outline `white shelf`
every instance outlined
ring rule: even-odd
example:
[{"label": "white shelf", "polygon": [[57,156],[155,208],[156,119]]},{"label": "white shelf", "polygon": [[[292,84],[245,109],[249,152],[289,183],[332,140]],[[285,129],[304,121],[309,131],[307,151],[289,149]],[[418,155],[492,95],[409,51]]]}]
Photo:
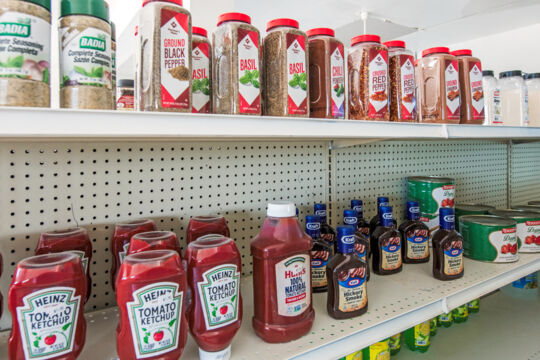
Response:
[{"label": "white shelf", "polygon": [[423,124],[346,120],[336,120],[247,116],[129,112],[113,111],[90,111],[78,110],[2,108],[0,112],[2,123],[0,130],[0,141],[31,141],[54,140],[66,141],[117,140],[123,141],[144,140],[170,140],[174,139],[193,140],[227,140],[250,139],[285,140],[311,139],[316,140],[335,140],[334,147],[346,146],[351,144],[378,140],[453,139],[516,139],[529,140],[540,139],[540,128],[528,127],[498,127],[433,124]]},{"label": "white shelf", "polygon": [[[540,269],[540,255],[521,255],[519,262],[508,264],[494,264],[465,260],[465,277],[448,283],[434,279],[431,274],[431,264],[406,265],[401,273],[389,276],[379,276],[373,275],[368,285],[369,310],[366,314],[356,318],[341,321],[330,318],[326,312],[326,294],[314,294],[313,298],[316,316],[312,331],[300,339],[286,344],[266,344],[254,334],[251,325],[251,319],[253,312],[251,277],[244,278],[242,285],[244,304],[244,322],[233,342],[233,359],[323,359],[335,359],[358,350],[373,343],[440,314],[449,307],[457,306],[491,292],[508,283]],[[115,329],[117,322],[117,308],[87,314],[88,326],[86,344],[81,359],[111,359],[116,357],[115,342]],[[183,359],[197,359],[197,350],[194,341],[190,337]],[[7,355],[7,342],[8,332],[0,334],[0,359]]]}]

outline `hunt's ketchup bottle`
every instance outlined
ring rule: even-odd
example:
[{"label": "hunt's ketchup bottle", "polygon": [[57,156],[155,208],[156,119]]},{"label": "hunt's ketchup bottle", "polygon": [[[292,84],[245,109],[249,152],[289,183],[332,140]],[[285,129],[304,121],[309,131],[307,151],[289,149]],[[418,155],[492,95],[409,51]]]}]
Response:
[{"label": "hunt's ketchup bottle", "polygon": [[253,270],[254,308],[253,327],[257,335],[267,342],[274,343],[286,342],[297,339],[306,334],[311,329],[315,315],[312,306],[311,272],[310,253],[312,246],[312,239],[304,232],[295,215],[296,209],[294,204],[290,202],[272,202],[268,204],[267,217],[259,233],[251,243],[251,253],[253,257]]}]

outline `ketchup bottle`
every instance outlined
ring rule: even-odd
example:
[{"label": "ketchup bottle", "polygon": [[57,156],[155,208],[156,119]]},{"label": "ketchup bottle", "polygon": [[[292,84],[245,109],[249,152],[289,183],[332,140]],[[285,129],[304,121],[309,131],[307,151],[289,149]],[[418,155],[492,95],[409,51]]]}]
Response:
[{"label": "ketchup bottle", "polygon": [[239,329],[242,321],[242,301],[240,290],[241,256],[233,240],[222,235],[210,234],[199,238],[188,245],[185,257],[187,264],[187,279],[193,295],[193,301],[188,313],[188,317],[191,334],[199,346],[199,359],[230,359],[231,343],[233,338]]},{"label": "ketchup bottle", "polygon": [[363,201],[358,199],[355,199],[351,200],[351,208],[357,212],[357,223],[358,231],[368,238],[369,241],[370,234],[370,230],[369,223],[364,219],[363,214]]},{"label": "ketchup bottle", "polygon": [[226,237],[230,237],[230,231],[227,225],[226,220],[223,216],[197,216],[190,219],[186,233],[186,238],[187,244],[192,242],[205,235],[212,234],[218,234],[222,235]]},{"label": "ketchup bottle", "polygon": [[87,278],[87,288],[85,302],[89,299],[91,293],[92,281],[90,274],[90,264],[92,256],[92,245],[86,229],[78,227],[79,228],[73,228],[42,233],[35,250],[35,255],[39,255],[53,253],[57,253],[66,251],[70,251],[76,254],[80,257],[83,268]]},{"label": "ketchup bottle", "polygon": [[151,231],[137,234],[132,237],[130,243],[128,250],[128,255],[150,250],[175,250],[181,257],[181,248],[177,237],[175,233],[170,231]]},{"label": "ketchup bottle", "polygon": [[86,279],[79,256],[71,252],[61,252],[29,257],[19,262],[16,267],[8,296],[8,303],[12,318],[12,329],[8,347],[10,360],[39,359],[52,359],[75,360],[81,352],[85,342],[86,324],[83,314],[83,308],[87,290]]},{"label": "ketchup bottle", "polygon": [[117,302],[120,313],[120,320],[117,329],[117,350],[120,360],[144,359],[157,360],[176,360],[182,355],[187,339],[187,323],[185,315],[185,307],[187,283],[185,274],[180,257],[176,251],[168,250],[151,250],[126,256],[119,270],[116,286],[116,294]]},{"label": "ketchup bottle", "polygon": [[268,204],[267,217],[259,234],[253,240],[251,244],[251,253],[253,257],[253,276],[254,308],[253,327],[257,335],[267,342],[274,343],[286,342],[297,339],[309,332],[312,326],[315,314],[312,306],[310,253],[312,246],[312,240],[302,229],[295,215],[295,205],[290,202],[273,202]]},{"label": "ketchup bottle", "polygon": [[155,231],[156,229],[155,223],[151,220],[143,220],[136,220],[124,223],[120,223],[115,225],[114,233],[111,242],[112,259],[111,272],[111,284],[114,291],[115,287],[115,283],[117,272],[127,253],[131,237],[136,234],[144,232]]},{"label": "ketchup bottle", "polygon": [[[359,230],[357,226],[358,224],[357,211],[350,209],[345,209],[344,212],[344,225],[348,225],[352,226],[355,230],[354,236],[355,236],[354,252],[360,259],[366,263],[366,269],[367,273],[366,278],[368,282],[370,278],[369,264],[368,257],[370,246],[369,238],[364,235],[364,233]],[[335,243],[339,244],[339,240]]]}]

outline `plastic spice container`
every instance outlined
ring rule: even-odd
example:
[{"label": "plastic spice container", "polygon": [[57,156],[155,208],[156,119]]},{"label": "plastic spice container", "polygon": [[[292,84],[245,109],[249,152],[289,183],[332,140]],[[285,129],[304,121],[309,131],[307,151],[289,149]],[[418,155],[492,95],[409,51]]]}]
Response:
[{"label": "plastic spice container", "polygon": [[111,49],[112,71],[112,84],[113,94],[116,94],[117,79],[116,58],[116,29],[115,25],[112,21],[111,24]]},{"label": "plastic spice container", "polygon": [[500,95],[500,91],[498,87],[498,82],[494,75],[493,71],[489,70],[484,70],[486,71],[482,71],[483,79],[482,77],[484,95],[485,115],[485,125],[502,125],[501,110]]},{"label": "plastic spice container", "polygon": [[134,81],[130,79],[119,79],[117,89],[117,93],[116,110],[134,111]]},{"label": "plastic spice container", "polygon": [[61,0],[61,16],[59,22],[60,50],[60,107],[64,108],[87,109],[114,109],[112,86],[111,30],[109,22],[109,9],[104,0],[79,1],[75,0]]},{"label": "plastic spice container", "polygon": [[192,113],[211,113],[211,93],[212,89],[211,72],[211,47],[210,42],[207,37],[207,32],[205,29],[198,27],[192,27],[192,65],[193,69],[192,88]]},{"label": "plastic spice container", "polygon": [[414,63],[415,71],[415,79],[416,99],[416,103],[415,103],[417,114],[416,121],[418,122],[422,115],[421,116],[422,105],[421,107],[423,95],[422,94],[422,86],[418,86],[423,83],[422,82],[423,72],[422,74],[421,68],[419,64],[421,59],[416,59]]},{"label": "plastic spice container", "polygon": [[380,37],[376,35],[360,35],[351,39],[351,48],[348,55],[349,115],[349,119],[366,120],[389,120],[388,101],[388,48],[380,43]]},{"label": "plastic spice container", "polygon": [[30,0],[26,1],[8,0],[1,0],[0,5],[0,23],[2,27],[0,35],[0,106],[50,107],[50,33],[51,25],[50,0]]},{"label": "plastic spice container", "polygon": [[335,38],[334,30],[326,28],[318,28],[307,31],[309,46],[309,68],[310,116],[316,118],[336,118],[341,119],[345,118],[345,82],[344,47],[342,42]]},{"label": "plastic spice container", "polygon": [[460,99],[459,68],[457,59],[452,55],[449,54],[449,49],[445,47],[436,47],[427,49],[422,52],[422,58],[419,63],[422,73],[420,87],[422,87],[422,96],[421,111],[422,115],[419,121],[429,123],[459,123],[460,119]]},{"label": "plastic spice container", "polygon": [[459,72],[460,93],[461,97],[461,117],[460,124],[482,124],[484,121],[484,94],[482,80],[482,68],[480,60],[472,56],[472,51],[468,49],[464,49],[451,52],[458,60]]},{"label": "plastic spice container", "polygon": [[388,47],[389,62],[390,114],[390,121],[403,122],[412,122],[416,121],[416,101],[415,94],[416,86],[414,60],[413,52],[405,48],[405,42],[401,41],[389,41],[382,44]]},{"label": "plastic spice container", "polygon": [[192,81],[191,44],[191,16],[188,10],[182,7],[183,0],[143,0],[143,7],[140,13],[138,34],[140,47],[136,84],[138,97],[137,102],[140,111],[184,112],[192,112],[192,106],[191,85]]},{"label": "plastic spice container", "polygon": [[307,35],[299,29],[298,21],[291,19],[275,19],[267,23],[267,34],[264,40],[263,49],[264,59],[263,63],[264,69],[264,83],[263,96],[265,104],[265,115],[280,116],[309,117],[309,78],[308,74],[309,54]]},{"label": "plastic spice container", "polygon": [[527,86],[528,98],[529,126],[533,126],[538,127],[540,126],[540,73],[533,73],[527,75],[526,86]]},{"label": "plastic spice container", "polygon": [[498,86],[499,84],[501,103],[501,111],[502,125],[507,126],[527,126],[528,122],[527,109],[527,89],[520,70],[500,72]]},{"label": "plastic spice container", "polygon": [[224,114],[244,114],[261,115],[261,90],[260,35],[258,30],[251,23],[251,17],[241,13],[226,13],[218,16],[218,26],[213,35],[213,57],[212,61],[214,86],[213,91],[213,109],[215,113]]}]

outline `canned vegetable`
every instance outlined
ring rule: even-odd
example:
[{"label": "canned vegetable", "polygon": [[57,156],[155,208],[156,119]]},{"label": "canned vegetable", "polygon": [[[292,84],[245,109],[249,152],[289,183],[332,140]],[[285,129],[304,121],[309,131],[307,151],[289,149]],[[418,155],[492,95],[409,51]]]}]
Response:
[{"label": "canned vegetable", "polygon": [[459,233],[459,217],[466,215],[487,215],[489,210],[494,209],[494,207],[488,205],[468,203],[464,203],[460,204],[456,204],[455,207],[456,225],[456,229]]},{"label": "canned vegetable", "polygon": [[488,212],[492,215],[510,218],[517,222],[517,235],[519,252],[528,253],[535,253],[540,252],[540,212],[535,212],[523,210],[517,210],[505,209],[497,210],[493,209]]}]

